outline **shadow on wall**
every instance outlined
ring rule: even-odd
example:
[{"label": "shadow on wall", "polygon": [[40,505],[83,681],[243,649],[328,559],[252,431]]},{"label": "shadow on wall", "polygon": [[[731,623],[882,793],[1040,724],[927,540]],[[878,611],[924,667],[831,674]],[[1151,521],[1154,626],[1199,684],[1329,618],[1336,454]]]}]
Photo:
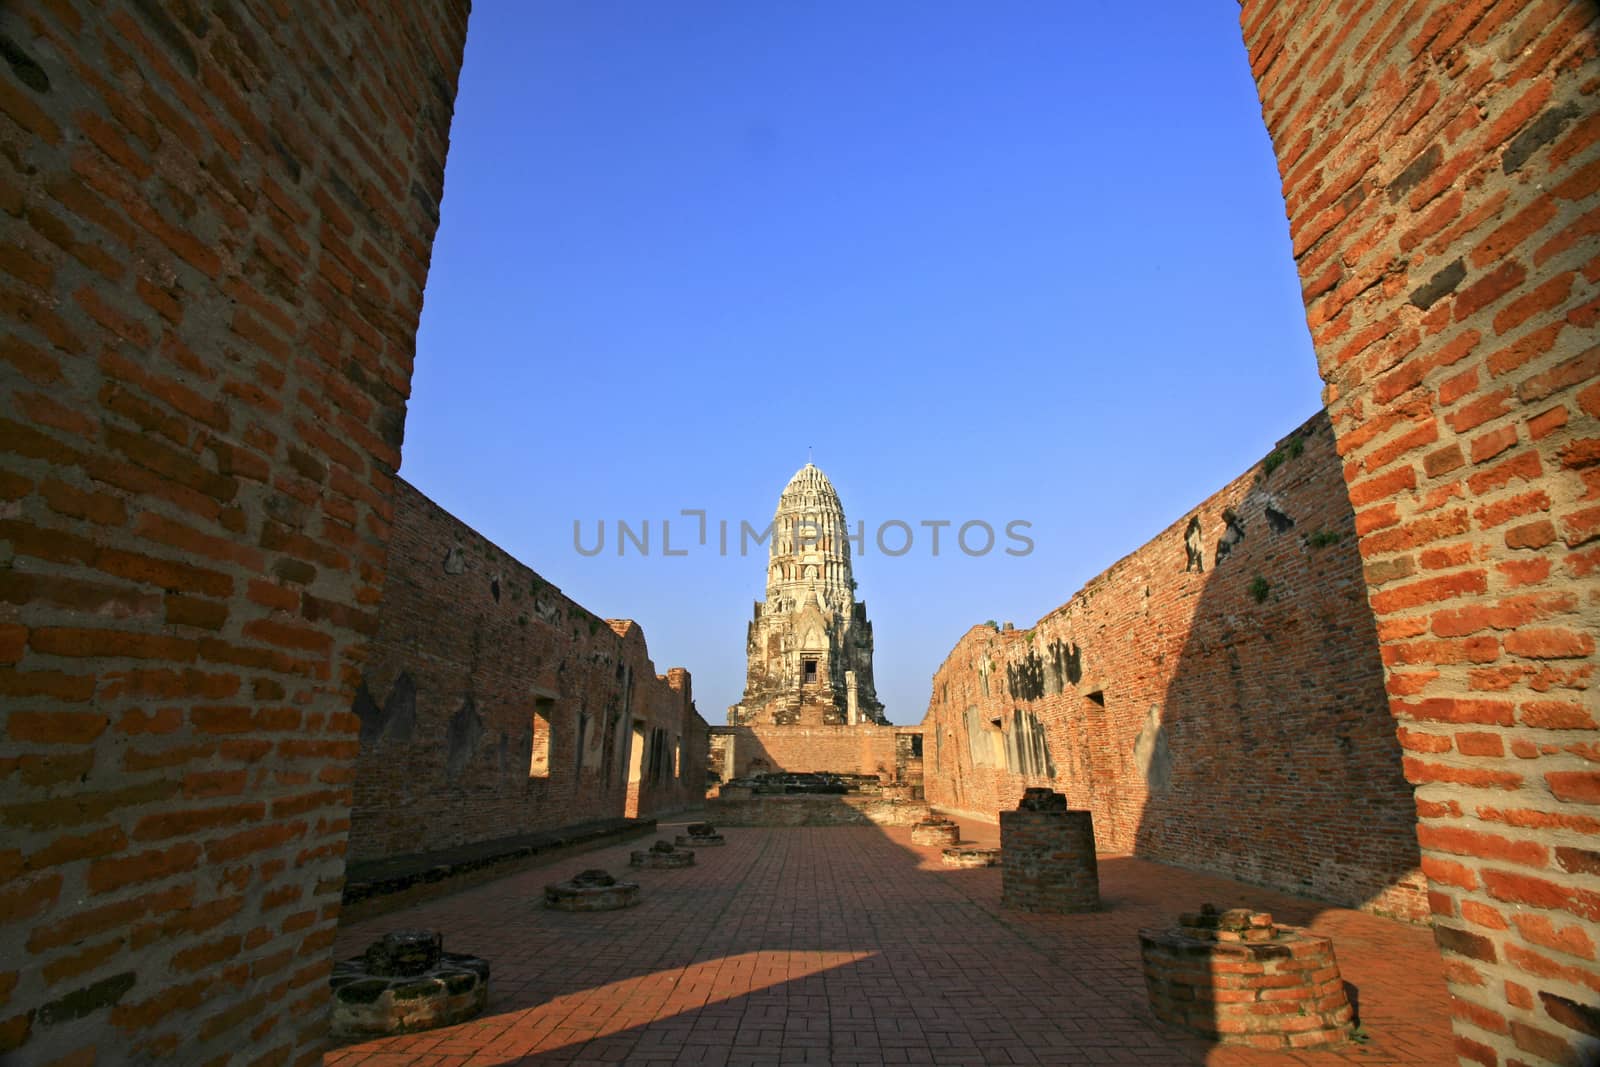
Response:
[{"label": "shadow on wall", "polygon": [[1402,752],[1388,703],[1375,623],[1368,607],[1354,521],[1327,418],[1320,414],[1259,464],[1231,505],[1187,525],[1184,548],[1171,552],[1171,568],[1204,569],[1204,579],[1186,638],[1160,703],[1116,709],[1117,679],[1105,679],[1104,704],[1086,699],[1084,712],[1113,743],[1096,747],[1100,756],[1121,765],[1107,768],[1109,780],[1134,783],[1144,802],[1135,814],[1105,796],[1114,840],[1131,820],[1133,852],[1141,857],[1228,873],[1232,877],[1415,921],[1427,919],[1426,885],[1419,871],[1413,793],[1402,772]]},{"label": "shadow on wall", "polygon": [[352,862],[385,860],[618,817],[647,817],[699,805],[703,795],[706,725],[694,708],[690,673],[678,667],[657,675],[641,628],[631,621],[601,619],[405,482],[397,479],[386,583],[352,709],[361,726],[352,789],[348,854]]},{"label": "shadow on wall", "polygon": [[927,796],[936,807],[991,820],[1032,785],[1061,790],[1073,806],[1094,812],[1097,846],[1418,921],[1429,914],[1416,843],[1414,797],[1405,778],[1347,492],[1327,416],[1320,412],[1283,440],[1273,453],[1090,582],[1028,631],[973,627],[936,673],[928,718]]}]

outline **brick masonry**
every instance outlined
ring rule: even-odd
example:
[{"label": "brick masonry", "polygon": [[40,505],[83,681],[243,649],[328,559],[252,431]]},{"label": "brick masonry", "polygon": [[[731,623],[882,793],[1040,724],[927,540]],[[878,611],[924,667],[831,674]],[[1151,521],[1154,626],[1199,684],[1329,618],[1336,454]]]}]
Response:
[{"label": "brick masonry", "polygon": [[959,824],[939,816],[931,815],[911,828],[911,841],[915,845],[944,848],[959,844],[961,838]]},{"label": "brick masonry", "polygon": [[689,672],[677,667],[657,676],[640,628],[633,621],[600,619],[402,480],[397,479],[385,591],[354,706],[361,726],[350,835],[350,860],[383,859],[623,815],[650,818],[701,803],[705,791],[706,725],[694,709]]},{"label": "brick masonry", "polygon": [[0,1060],[36,1064],[97,1051],[102,1061],[314,1063],[325,1033],[330,953],[339,907],[359,723],[349,710],[379,603],[416,329],[438,208],[468,5],[444,0],[370,7],[330,4],[292,14],[280,3],[23,2],[0,4],[0,315],[0,841]]},{"label": "brick masonry", "polygon": [[923,759],[915,754],[920,728],[871,724],[845,725],[772,725],[710,726],[713,768],[726,779],[771,771],[824,772],[878,775],[885,781],[920,781]]},{"label": "brick masonry", "polygon": [[[467,8],[448,0],[284,17],[281,5],[21,1],[0,8],[0,225],[11,253],[0,258],[7,329],[0,341],[0,619],[1,847],[0,1046],[42,1063],[95,1047],[130,1059],[171,1053],[285,1064],[317,1058],[357,744],[353,699],[382,591],[391,497]],[[1593,695],[1600,364],[1594,351],[1597,197],[1595,11],[1587,0],[1246,1],[1240,20],[1284,182],[1292,239],[1345,476],[1407,779],[1416,786],[1417,836],[1466,1063],[1569,1063],[1593,1049],[1600,810]],[[1034,773],[1047,726],[1018,718],[1014,762]],[[1371,792],[1385,833],[1394,795],[1383,778]],[[1259,754],[1303,740],[1288,733],[1259,744]],[[1162,766],[1156,737],[1140,764]]]},{"label": "brick masonry", "polygon": [[754,794],[744,787],[729,787],[718,796],[706,800],[705,815],[717,826],[773,827],[824,826],[913,826],[927,819],[932,812],[924,802],[907,798],[858,794],[836,795],[782,795]]},{"label": "brick masonry", "polygon": [[973,627],[936,672],[924,735],[925,789],[932,805],[994,821],[997,811],[1015,806],[1027,786],[1054,788],[1093,815],[1098,845],[1418,920],[1428,915],[1414,833],[1415,815],[1385,694],[1378,642],[1367,610],[1351,512],[1327,420],[1318,415],[1287,437],[1272,454],[1107,571],[1027,631]]},{"label": "brick masonry", "polygon": [[1245,0],[1240,20],[1279,166],[1306,308],[1347,483],[1407,776],[1415,787],[1422,862],[1454,1004],[1457,1053],[1466,1064],[1567,1063],[1600,1058],[1600,969],[1600,726],[1593,689],[1600,610],[1600,348],[1594,347],[1600,304],[1600,120],[1596,6],[1589,0],[1357,3]]},{"label": "brick masonry", "polygon": [[1217,913],[1183,915],[1177,928],[1139,931],[1142,967],[1153,1013],[1163,1021],[1217,1039],[1220,1043],[1283,1051],[1344,1043],[1352,1034],[1353,1014],[1331,939],[1273,923],[1270,914],[1238,909],[1221,914],[1223,929],[1219,930]]},{"label": "brick masonry", "polygon": [[1025,911],[1067,913],[1097,911],[1101,908],[1093,815],[1086,810],[1012,810],[999,813],[1000,839],[1001,905]]}]

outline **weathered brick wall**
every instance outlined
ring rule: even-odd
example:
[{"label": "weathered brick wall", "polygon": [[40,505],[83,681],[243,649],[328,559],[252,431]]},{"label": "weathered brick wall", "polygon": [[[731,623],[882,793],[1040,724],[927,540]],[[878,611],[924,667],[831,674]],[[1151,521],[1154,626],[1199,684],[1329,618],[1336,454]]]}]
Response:
[{"label": "weathered brick wall", "polygon": [[706,818],[716,826],[820,826],[865,825],[911,827],[930,817],[930,809],[924,802],[894,797],[856,793],[841,795],[811,795],[751,794],[747,788],[735,787],[726,794],[707,799],[705,809]]},{"label": "weathered brick wall", "polygon": [[328,954],[338,909],[357,728],[349,703],[381,589],[389,506],[466,22],[464,2],[319,7],[312,18],[269,3],[21,3],[0,4],[0,290],[5,326],[0,332],[0,867],[0,1058],[32,1064],[94,1047],[104,1062],[226,1059],[270,1063],[313,1060],[324,1029]]},{"label": "weathered brick wall", "polygon": [[1416,786],[1419,842],[1455,1007],[1458,1055],[1475,1064],[1567,1063],[1600,1057],[1596,945],[1600,928],[1600,746],[1593,683],[1600,604],[1600,348],[1596,348],[1600,166],[1596,5],[1590,0],[1359,3],[1247,0],[1241,22],[1279,164],[1307,311],[1355,515],[1408,776]]},{"label": "weathered brick wall", "polygon": [[658,678],[637,624],[597,617],[402,480],[397,480],[385,589],[354,708],[362,725],[350,833],[350,857],[369,861],[625,815],[656,816],[701,803],[705,793],[706,726],[694,710],[688,672],[676,667]]},{"label": "weathered brick wall", "polygon": [[1104,573],[1028,631],[973,627],[934,675],[931,708],[923,724],[926,795],[934,806],[994,820],[999,810],[1013,808],[1028,785],[1065,792],[1073,807],[1092,810],[1099,847],[1226,873],[1238,878],[1417,920],[1427,915],[1414,832],[1415,814],[1386,700],[1376,637],[1366,605],[1351,511],[1327,419],[1320,414],[1281,442],[1275,452]]},{"label": "weathered brick wall", "polygon": [[771,771],[879,774],[894,781],[906,777],[910,769],[896,737],[920,732],[915,728],[861,724],[855,725],[712,726],[723,751],[732,746],[734,777]]},{"label": "weathered brick wall", "polygon": [[[0,932],[0,1046],[39,1062],[93,1044],[135,1060],[177,1047],[198,1058],[245,1049],[271,1063],[313,1055],[327,939],[335,914],[356,721],[346,714],[382,584],[382,550],[418,309],[434,226],[466,4],[447,0],[285,17],[280,5],[21,2],[0,7],[0,226],[13,253],[0,259],[7,328],[0,342],[0,695],[3,910],[17,919]],[[1393,703],[1409,746],[1437,927],[1457,998],[1462,1055],[1471,1062],[1564,1062],[1599,1025],[1592,1014],[1599,822],[1594,713],[1597,359],[1593,348],[1596,208],[1594,5],[1586,0],[1452,4],[1249,0],[1241,21],[1279,159],[1310,319],[1359,523]]]}]

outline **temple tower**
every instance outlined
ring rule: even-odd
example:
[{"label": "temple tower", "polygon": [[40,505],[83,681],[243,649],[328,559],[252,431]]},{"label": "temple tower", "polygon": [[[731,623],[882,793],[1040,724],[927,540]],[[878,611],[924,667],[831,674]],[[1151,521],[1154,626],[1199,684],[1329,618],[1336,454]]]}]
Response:
[{"label": "temple tower", "polygon": [[887,724],[875,692],[872,663],[872,630],[864,602],[856,600],[845,517],[836,490],[823,472],[809,462],[794,475],[781,494],[772,526],[765,601],[755,603],[747,641],[748,671],[743,700],[729,709],[729,725]]}]

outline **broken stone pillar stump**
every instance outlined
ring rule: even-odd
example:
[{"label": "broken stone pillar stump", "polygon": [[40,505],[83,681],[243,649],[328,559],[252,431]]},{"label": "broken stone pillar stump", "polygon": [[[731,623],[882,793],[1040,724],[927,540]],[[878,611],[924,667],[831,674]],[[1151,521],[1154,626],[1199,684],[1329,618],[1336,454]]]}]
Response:
[{"label": "broken stone pillar stump", "polygon": [[487,1005],[490,964],[479,957],[444,952],[439,932],[412,930],[392,932],[371,945],[363,955],[335,964],[329,982],[335,1000],[331,1028],[333,1038],[343,1040],[410,1033],[458,1023],[480,1014]]},{"label": "broken stone pillar stump", "polygon": [[942,854],[942,862],[947,866],[959,868],[977,868],[998,866],[1000,862],[1001,850],[997,848],[988,848],[976,846],[945,847]]},{"label": "broken stone pillar stump", "polygon": [[931,815],[913,826],[910,835],[912,843],[919,845],[944,847],[958,844],[960,839],[958,824],[946,818]]},{"label": "broken stone pillar stump", "polygon": [[618,881],[604,870],[592,869],[581,872],[568,881],[545,886],[545,906],[557,910],[580,912],[618,910],[638,903],[640,888],[637,883]]},{"label": "broken stone pillar stump", "polygon": [[687,867],[694,864],[694,851],[676,849],[674,844],[665,840],[658,840],[650,849],[630,852],[630,866],[634,868],[671,869]]},{"label": "broken stone pillar stump", "polygon": [[1028,788],[1015,811],[1000,812],[1002,889],[1002,905],[1025,911],[1071,913],[1100,910],[1098,874],[1091,812],[1084,810],[1068,810],[1065,796],[1047,789]]},{"label": "broken stone pillar stump", "polygon": [[1308,1048],[1344,1042],[1352,1035],[1353,1016],[1330,940],[1299,928],[1273,925],[1270,915],[1241,908],[1219,913],[1209,903],[1197,914],[1183,914],[1176,929],[1139,932],[1143,968],[1153,1013],[1161,1020],[1223,1043],[1278,1050]]},{"label": "broken stone pillar stump", "polygon": [[686,833],[675,836],[675,845],[681,847],[685,846],[708,847],[720,846],[725,844],[725,838],[717,832],[712,824],[706,823],[697,823],[686,826]]}]

